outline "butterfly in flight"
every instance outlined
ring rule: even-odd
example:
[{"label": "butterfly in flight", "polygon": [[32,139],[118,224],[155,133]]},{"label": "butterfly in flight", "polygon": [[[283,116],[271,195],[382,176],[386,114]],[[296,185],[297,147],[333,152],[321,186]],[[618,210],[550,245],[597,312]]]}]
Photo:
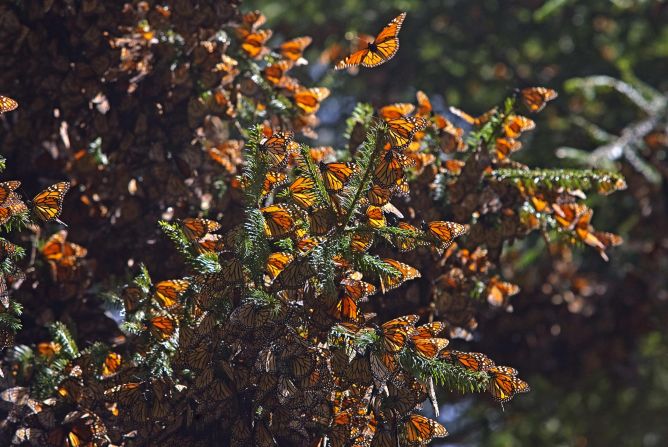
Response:
[{"label": "butterfly in flight", "polygon": [[70,182],[60,182],[50,186],[46,189],[35,196],[32,201],[33,211],[38,218],[44,222],[55,221],[60,223],[66,226],[66,224],[58,219],[62,210],[62,206],[65,194],[66,194],[70,187]]},{"label": "butterfly in flight", "polygon": [[374,40],[368,43],[367,46],[351,54],[336,64],[335,69],[339,70],[350,67],[361,65],[368,68],[375,67],[384,63],[391,59],[397,52],[399,48],[399,43],[398,34],[406,15],[405,12],[397,16],[386,26],[381,31]]}]

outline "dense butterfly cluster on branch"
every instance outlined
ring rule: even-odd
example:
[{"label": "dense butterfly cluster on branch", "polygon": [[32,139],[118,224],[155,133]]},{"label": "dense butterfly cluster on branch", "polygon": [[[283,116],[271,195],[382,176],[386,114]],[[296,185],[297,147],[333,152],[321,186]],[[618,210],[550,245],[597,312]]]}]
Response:
[{"label": "dense butterfly cluster on branch", "polygon": [[[102,32],[116,59],[105,66],[105,83],[86,89],[96,113],[72,116],[82,104],[61,104],[63,117],[52,153],[77,189],[77,203],[91,222],[105,222],[107,235],[128,229],[125,224],[160,220],[161,239],[173,242],[169,253],[135,250],[127,263],[136,274],[123,288],[113,288],[123,281],[100,282],[102,272],[119,271],[99,249],[123,250],[129,245],[113,240],[87,244],[71,242],[82,219],[65,219],[71,228],[46,234],[32,225],[32,255],[24,279],[39,291],[45,281],[63,306],[45,313],[26,307],[31,329],[5,355],[2,400],[8,405],[1,438],[16,445],[209,445],[213,442],[241,445],[421,446],[447,434],[446,427],[418,412],[428,399],[438,415],[435,387],[464,392],[485,391],[502,403],[530,389],[514,368],[498,365],[485,354],[452,349],[451,338],[468,339],[476,327],[476,314],[485,303],[508,310],[518,287],[500,277],[500,256],[504,243],[538,232],[555,244],[582,242],[605,256],[605,249],[621,242],[617,236],[594,230],[590,223],[592,211],[581,202],[587,192],[609,193],[626,185],[619,175],[609,172],[532,170],[510,158],[522,147],[521,135],[536,126],[523,112],[538,113],[557,93],[540,86],[512,92],[504,103],[477,118],[452,108],[456,123],[434,110],[427,94],[418,91],[416,104],[358,105],[348,121],[346,150],[306,145],[304,137],[315,137],[319,105],[330,94],[326,87],[305,88],[288,72],[306,63],[302,53],[312,40],[304,36],[273,46],[261,12],[238,14],[232,3],[164,6],[141,2],[124,7],[114,33]],[[335,68],[377,67],[396,55],[404,12]],[[60,182],[40,193],[29,203],[36,221],[58,221],[69,182]],[[22,298],[30,305],[31,293],[18,289],[0,320],[7,335],[18,329]],[[16,195],[17,181],[1,183],[6,197],[0,203],[8,216],[27,216],[29,209]],[[3,281],[22,250],[3,248]],[[108,319],[90,297],[103,292]],[[105,6],[91,3],[87,16],[100,18]],[[16,109],[16,101],[2,96],[3,113]],[[28,111],[43,109],[43,104],[27,104]],[[115,133],[130,124],[131,133]]]}]

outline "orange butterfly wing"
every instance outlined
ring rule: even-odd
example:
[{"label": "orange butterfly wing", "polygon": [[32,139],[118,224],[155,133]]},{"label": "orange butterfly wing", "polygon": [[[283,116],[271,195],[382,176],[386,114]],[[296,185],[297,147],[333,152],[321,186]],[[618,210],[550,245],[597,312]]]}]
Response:
[{"label": "orange butterfly wing", "polygon": [[179,303],[179,299],[186,291],[190,287],[190,282],[186,280],[165,280],[167,281],[162,281],[156,284],[154,297],[165,308],[169,309],[175,306]]},{"label": "orange butterfly wing", "polygon": [[0,183],[0,205],[2,205],[11,197],[11,193],[19,187],[21,183],[20,181],[9,181]]},{"label": "orange butterfly wing", "polygon": [[297,107],[298,107],[303,111],[308,114],[317,112],[320,106],[320,102],[328,97],[330,93],[329,89],[322,87],[317,88],[299,89],[294,96],[294,100]]},{"label": "orange butterfly wing", "polygon": [[32,201],[34,212],[42,221],[47,222],[53,220],[57,220],[62,210],[62,206],[65,194],[66,194],[70,187],[70,182],[59,182],[49,187],[35,196]]},{"label": "orange butterfly wing", "polygon": [[0,114],[11,111],[15,110],[18,106],[18,102],[15,100],[9,97],[0,95]]},{"label": "orange butterfly wing", "polygon": [[435,221],[427,223],[427,229],[430,235],[437,239],[442,244],[448,246],[453,242],[455,238],[465,234],[469,232],[469,226],[447,221]]},{"label": "orange butterfly wing", "polygon": [[409,315],[397,318],[384,323],[381,327],[383,341],[383,345],[386,351],[391,352],[397,352],[401,350],[409,336],[413,332],[415,323],[420,319],[417,315]]},{"label": "orange butterfly wing", "polygon": [[369,43],[367,47],[351,54],[336,64],[335,69],[338,70],[354,66],[361,65],[368,68],[375,67],[384,63],[391,59],[397,52],[399,48],[399,43],[398,34],[406,15],[404,12],[392,20],[389,24],[385,26],[372,42]]},{"label": "orange butterfly wing", "polygon": [[433,438],[438,438],[447,436],[448,432],[444,426],[433,420],[421,415],[411,414],[405,422],[402,433],[403,437],[409,445],[425,445],[430,442]]},{"label": "orange butterfly wing", "polygon": [[411,113],[415,110],[415,105],[408,103],[397,103],[389,105],[379,108],[379,114],[385,121],[390,120],[402,118],[402,117]]},{"label": "orange butterfly wing", "polygon": [[311,44],[312,40],[308,35],[303,37],[299,37],[285,42],[280,45],[279,50],[282,56],[287,59],[296,62],[300,60],[302,56],[304,50]]},{"label": "orange butterfly wing", "polygon": [[296,204],[302,208],[307,209],[311,208],[316,204],[317,198],[315,191],[315,184],[312,179],[305,177],[298,177],[288,188],[291,197]]},{"label": "orange butterfly wing", "polygon": [[540,112],[548,102],[558,97],[558,93],[555,90],[543,87],[531,87],[522,89],[520,93],[522,101],[529,111],[533,113]]}]

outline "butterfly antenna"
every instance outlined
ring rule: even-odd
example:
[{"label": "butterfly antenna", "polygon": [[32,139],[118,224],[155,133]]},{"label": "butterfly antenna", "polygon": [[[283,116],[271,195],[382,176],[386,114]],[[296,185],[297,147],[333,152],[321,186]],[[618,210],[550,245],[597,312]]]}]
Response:
[{"label": "butterfly antenna", "polygon": [[68,225],[64,222],[58,218],[57,218],[55,219],[54,220],[54,221],[64,226],[64,227],[68,228]]}]

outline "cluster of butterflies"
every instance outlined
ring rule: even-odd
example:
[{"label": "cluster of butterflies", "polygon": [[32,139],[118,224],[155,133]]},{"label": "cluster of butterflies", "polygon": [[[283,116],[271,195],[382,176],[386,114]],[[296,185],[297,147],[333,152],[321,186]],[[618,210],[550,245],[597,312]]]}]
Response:
[{"label": "cluster of butterflies", "polygon": [[6,224],[12,217],[26,212],[30,209],[35,217],[42,222],[56,221],[62,224],[59,218],[61,212],[64,198],[70,186],[70,182],[60,182],[52,185],[36,195],[27,205],[15,191],[20,187],[20,181],[8,181],[0,183],[0,225]]},{"label": "cluster of butterflies", "polygon": [[575,201],[582,198],[584,194],[581,190],[569,191],[565,194],[557,195],[539,191],[519,182],[516,187],[530,206],[531,212],[523,215],[524,220],[523,224],[530,229],[536,229],[543,227],[556,227],[563,234],[567,235],[571,241],[578,241],[594,248],[604,260],[608,260],[606,249],[622,244],[623,240],[620,236],[607,232],[595,230],[591,223],[591,219],[593,215],[593,210],[584,204]]},{"label": "cluster of butterflies", "polygon": [[[251,108],[254,121],[265,119],[272,126],[288,126],[296,131],[315,137],[314,129],[318,123],[316,115],[322,101],[330,95],[329,89],[322,87],[303,87],[298,80],[288,74],[293,67],[308,64],[302,54],[313,40],[309,37],[304,36],[285,41],[275,48],[270,48],[267,43],[273,34],[271,30],[262,28],[267,19],[259,10],[243,14],[241,25],[234,29],[234,33],[237,38],[241,57],[253,61],[259,65],[261,72],[261,77],[250,77],[245,73],[241,73],[238,60],[226,55],[216,67],[216,71],[222,74],[221,87],[217,88],[213,96],[219,108],[224,108],[229,116],[234,116],[237,110]],[[289,114],[271,113],[271,98],[276,96],[289,102],[292,110]],[[232,97],[233,92],[240,92],[243,96]],[[270,96],[265,95],[266,91],[272,91]],[[248,104],[241,104],[247,100]]]},{"label": "cluster of butterflies", "polygon": [[[199,436],[218,418],[222,433],[230,433],[232,445],[312,444],[386,447],[397,445],[421,446],[448,433],[440,423],[416,413],[427,396],[427,385],[412,376],[402,363],[406,356],[456,365],[466,370],[486,373],[489,393],[503,403],[530,389],[513,368],[497,366],[485,354],[448,350],[449,340],[439,336],[446,326],[438,321],[418,326],[418,315],[409,315],[378,324],[363,310],[379,289],[384,294],[421,275],[418,269],[395,259],[370,254],[375,246],[389,246],[403,253],[430,246],[441,252],[470,230],[468,225],[440,220],[413,225],[391,201],[410,192],[409,175],[437,162],[456,177],[464,163],[424,151],[422,142],[432,134],[445,155],[465,151],[464,131],[433,111],[427,94],[418,93],[418,104],[391,104],[378,111],[377,146],[366,163],[329,161],[331,150],[308,148],[295,142],[293,132],[273,130],[288,127],[306,133],[316,125],[315,113],[330,91],[323,88],[304,88],[286,73],[304,62],[302,54],[311,41],[308,37],[293,39],[273,50],[266,46],[272,32],[263,28],[264,16],[255,12],[243,15],[243,25],[235,31],[244,57],[265,62],[260,79],[240,77],[239,62],[225,55],[216,67],[222,82],[207,101],[231,117],[239,109],[238,99],[230,97],[233,91],[254,99],[255,116],[263,118],[268,107],[261,99],[264,84],[280,90],[298,111],[290,123],[269,120],[259,141],[244,143],[254,147],[266,171],[261,181],[241,175],[236,181],[237,188],[258,199],[256,213],[267,241],[260,276],[249,260],[247,230],[242,224],[220,235],[221,223],[203,217],[178,220],[178,227],[196,254],[217,254],[221,270],[148,284],[140,281],[125,287],[121,295],[126,323],[146,358],[129,361],[113,351],[93,362],[88,356],[73,361],[57,388],[58,404],[72,407],[58,428],[37,420],[39,434],[21,431],[22,441],[48,440],[45,445],[79,445],[107,440],[107,431],[123,422],[125,435],[156,442],[156,425],[184,431],[195,430]],[[336,65],[337,69],[378,66],[396,55],[404,13],[392,20],[379,34]],[[47,240],[41,251],[58,278],[66,278],[85,255],[87,249],[66,241],[66,234],[60,231]],[[500,161],[519,148],[516,138],[534,126],[530,119],[515,114],[503,118],[503,135],[494,148]],[[57,220],[68,184],[56,184],[33,199],[35,213],[43,220]],[[214,141],[206,147],[209,155],[231,173],[243,143]],[[529,111],[538,111],[557,94],[540,86],[519,92]],[[488,299],[499,304],[516,291],[498,278],[488,287]],[[145,370],[162,355],[170,360],[173,373],[169,379],[152,377]],[[455,109],[450,111],[473,127],[483,127],[497,111],[476,118]],[[59,346],[45,345],[39,351],[44,357],[59,358]],[[369,274],[359,260],[374,260],[377,270]],[[29,402],[27,412],[36,416],[48,412]],[[476,261],[475,252],[461,262],[472,266]],[[371,340],[364,349],[358,347],[363,340]],[[323,283],[334,280],[331,291]]]}]

